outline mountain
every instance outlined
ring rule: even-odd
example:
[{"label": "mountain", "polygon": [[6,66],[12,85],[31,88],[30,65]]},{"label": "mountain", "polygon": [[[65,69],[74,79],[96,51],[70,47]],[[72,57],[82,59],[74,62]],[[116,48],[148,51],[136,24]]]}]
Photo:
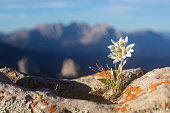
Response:
[{"label": "mountain", "polygon": [[101,38],[109,37],[107,38],[115,37],[114,34],[115,33],[114,29],[113,29],[107,25],[103,24],[99,25],[89,26],[85,24],[81,23],[73,23],[67,26],[63,26],[62,24],[54,24],[56,25],[50,24],[37,26],[37,27],[27,31],[18,31],[11,34],[5,36],[2,40],[2,42],[12,45],[19,48],[23,49],[46,52],[58,53],[59,51],[62,52],[60,47],[62,47],[62,49],[66,49],[71,47],[73,50],[77,52],[75,47],[78,45],[81,46],[93,45],[95,42],[95,44],[100,42],[98,41],[103,39]]},{"label": "mountain", "polygon": [[[23,66],[19,66],[16,64],[21,64],[24,66],[30,66],[29,62],[35,65],[36,69],[39,70],[36,74],[40,74],[43,76],[51,75],[51,76],[61,75],[62,66],[63,62],[67,59],[72,59],[72,63],[73,62],[81,67],[76,71],[79,72],[79,75],[83,75],[93,73],[87,68],[90,66],[95,66],[97,61],[101,62],[103,65],[108,64],[111,66],[113,66],[111,59],[107,58],[107,56],[111,51],[106,47],[111,44],[110,38],[116,41],[122,36],[129,35],[129,43],[136,43],[135,48],[132,58],[127,59],[129,60],[125,68],[142,67],[147,70],[150,70],[154,68],[162,67],[170,65],[170,50],[169,52],[170,44],[170,40],[157,33],[150,30],[146,31],[142,31],[127,33],[122,33],[116,30],[110,26],[106,24],[101,24],[90,26],[86,24],[82,23],[78,23],[74,22],[66,26],[60,23],[58,24],[48,24],[40,25],[32,29],[28,30],[19,30],[15,32],[4,35],[0,40],[2,44],[0,48],[1,54],[8,54],[4,57],[0,56],[1,61],[2,59],[3,66],[10,66],[16,69]],[[5,46],[8,46],[9,48],[7,52]],[[7,60],[12,57],[11,62]],[[32,68],[27,69],[23,68],[24,70],[28,70]],[[11,52],[14,52],[11,57]],[[25,58],[28,59],[30,60],[25,60]],[[68,70],[67,68],[63,70]],[[35,74],[34,72],[30,74]]]},{"label": "mountain", "polygon": [[148,30],[149,31],[144,31],[129,33],[127,34],[130,38],[129,42],[131,43],[135,42],[136,43],[135,48],[136,48],[135,55],[139,56],[148,57],[165,57],[170,56],[170,51],[168,51],[168,49],[170,46],[170,40],[164,39],[166,38],[160,35],[158,34],[160,33],[156,33],[152,31]]},{"label": "mountain", "polygon": [[170,39],[170,31],[160,31],[159,34],[164,37],[168,39]]},{"label": "mountain", "polygon": [[4,34],[0,32],[0,37],[1,39],[4,35]]}]

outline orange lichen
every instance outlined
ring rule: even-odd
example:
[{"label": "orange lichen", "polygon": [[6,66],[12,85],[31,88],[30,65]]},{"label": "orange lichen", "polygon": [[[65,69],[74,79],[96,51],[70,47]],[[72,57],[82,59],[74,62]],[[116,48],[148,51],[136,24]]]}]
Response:
[{"label": "orange lichen", "polygon": [[96,77],[106,78],[110,78],[111,76],[110,72],[109,74],[109,69],[108,71],[103,71],[93,75],[90,75],[93,77],[98,76]]},{"label": "orange lichen", "polygon": [[167,79],[170,78],[170,76],[167,76]]},{"label": "orange lichen", "polygon": [[14,83],[17,83],[18,81],[19,80],[15,80]]},{"label": "orange lichen", "polygon": [[14,100],[16,99],[16,96],[9,97],[10,101],[11,99]]},{"label": "orange lichen", "polygon": [[164,82],[157,83],[153,84],[150,88],[151,91],[148,93],[150,93],[156,90],[158,88],[156,87],[164,83],[165,84],[166,84],[170,85],[170,82],[168,80],[164,80]]},{"label": "orange lichen", "polygon": [[84,77],[80,77],[77,79],[87,78],[91,76],[82,76]]},{"label": "orange lichen", "polygon": [[117,112],[121,109],[119,108],[113,108],[114,111]]},{"label": "orange lichen", "polygon": [[[110,78],[111,76],[110,71],[108,66],[107,65],[107,70],[105,70],[103,66],[99,63],[99,64],[100,65],[96,64],[97,67],[96,68],[94,67],[89,66],[89,68],[93,71],[98,73],[93,75],[87,76],[85,77],[93,77],[106,78]],[[85,78],[84,76],[83,78]],[[82,78],[82,77],[81,76],[81,78]]]},{"label": "orange lichen", "polygon": [[[139,87],[133,86],[126,89],[122,95],[121,97],[121,99],[124,99],[125,100],[118,103],[118,104],[122,104],[130,100],[133,100],[146,93],[146,92],[141,93],[143,90],[141,88],[138,88]],[[141,94],[140,93],[141,93]]]},{"label": "orange lichen", "polygon": [[120,112],[118,111],[125,112],[128,105],[126,103],[126,105],[119,108],[107,108],[110,110],[114,110],[116,112]]},{"label": "orange lichen", "polygon": [[[134,99],[138,98],[138,97],[143,95],[147,93],[145,92],[141,93],[143,90],[142,89],[135,86],[134,86],[127,88],[124,92],[121,97],[121,99],[124,99],[124,101],[121,101],[117,104],[122,104],[130,100],[134,100]],[[154,84],[150,87],[151,91],[148,93],[150,93],[156,90],[156,87],[162,84],[166,84],[170,85],[170,82],[167,80],[165,80],[162,82]]]},{"label": "orange lichen", "polygon": [[4,97],[5,96],[0,96],[0,100],[2,100]]},{"label": "orange lichen", "polygon": [[140,70],[139,72],[138,70],[137,77],[140,77],[146,73],[147,72],[143,70]]},{"label": "orange lichen", "polygon": [[110,78],[111,76],[112,75],[108,72],[111,70],[106,70],[108,71],[103,71],[96,74],[91,75],[87,76],[84,76],[77,79],[85,78],[92,77],[94,78],[95,77],[107,78]]},{"label": "orange lichen", "polygon": [[36,101],[32,104],[31,105],[32,107],[36,107],[34,106],[37,105],[38,101],[39,100]]},{"label": "orange lichen", "polygon": [[42,102],[43,106],[47,106],[47,102],[45,100],[41,99],[40,98],[40,102]]},{"label": "orange lichen", "polygon": [[163,83],[170,85],[170,81],[166,80],[165,79]]},{"label": "orange lichen", "polygon": [[126,111],[126,107],[129,106],[127,104],[121,108],[120,111],[122,112]]},{"label": "orange lichen", "polygon": [[42,98],[44,96],[42,95],[36,95],[35,94],[34,99],[38,98]]},{"label": "orange lichen", "polygon": [[170,107],[170,103],[168,103],[167,106]]},{"label": "orange lichen", "polygon": [[2,92],[4,91],[0,91],[0,94],[4,93]]},{"label": "orange lichen", "polygon": [[12,81],[13,81],[12,77],[10,76],[7,77]]},{"label": "orange lichen", "polygon": [[54,112],[56,109],[56,105],[53,104],[48,107],[48,108],[50,112]]},{"label": "orange lichen", "polygon": [[9,73],[13,74],[17,73],[13,70]]},{"label": "orange lichen", "polygon": [[42,99],[38,99],[40,100],[37,100],[32,104],[31,105],[32,108],[36,106],[34,105],[37,105],[39,101],[40,102],[42,102],[40,103],[44,106],[48,106],[46,101]]},{"label": "orange lichen", "polygon": [[113,110],[113,108],[108,108],[108,110]]}]

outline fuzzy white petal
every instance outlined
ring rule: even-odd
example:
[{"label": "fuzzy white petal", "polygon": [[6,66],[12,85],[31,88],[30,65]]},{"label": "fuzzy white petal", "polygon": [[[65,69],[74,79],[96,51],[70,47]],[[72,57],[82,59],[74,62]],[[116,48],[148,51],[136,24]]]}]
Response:
[{"label": "fuzzy white petal", "polygon": [[134,50],[132,49],[130,49],[129,52],[134,52]]},{"label": "fuzzy white petal", "polygon": [[135,45],[135,43],[129,45],[128,46],[130,49],[134,47]]},{"label": "fuzzy white petal", "polygon": [[127,46],[127,51],[128,51],[134,47],[135,43],[131,44]]},{"label": "fuzzy white petal", "polygon": [[115,46],[113,45],[111,45],[107,47],[111,50],[114,50],[115,48]]},{"label": "fuzzy white petal", "polygon": [[111,42],[116,46],[116,42],[114,42],[111,38]]},{"label": "fuzzy white petal", "polygon": [[126,36],[125,39],[125,43],[128,43],[128,36]]},{"label": "fuzzy white petal", "polygon": [[110,51],[114,54],[116,54],[116,49],[110,49]]},{"label": "fuzzy white petal", "polygon": [[123,41],[122,37],[120,37],[119,42]]},{"label": "fuzzy white petal", "polygon": [[129,57],[131,57],[131,53],[129,52],[127,52],[126,56]]},{"label": "fuzzy white petal", "polygon": [[114,48],[114,45],[109,45],[108,48]]},{"label": "fuzzy white petal", "polygon": [[115,59],[116,57],[116,55],[111,54],[106,57],[108,57],[112,59]]}]

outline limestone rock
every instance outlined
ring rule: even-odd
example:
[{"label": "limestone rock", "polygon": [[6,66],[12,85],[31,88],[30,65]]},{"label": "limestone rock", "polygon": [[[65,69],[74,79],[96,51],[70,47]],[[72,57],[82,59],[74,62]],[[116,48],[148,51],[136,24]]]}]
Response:
[{"label": "limestone rock", "polygon": [[[170,87],[169,89],[170,81],[170,67],[165,67],[167,68],[156,69],[145,74],[143,73],[140,68],[136,69],[124,70],[124,76],[127,77],[127,81],[126,81],[128,85],[124,91],[121,97],[115,100],[108,100],[104,99],[101,95],[105,86],[92,75],[70,80],[64,79],[45,78],[41,77],[33,76],[22,74],[14,70],[7,68],[0,69],[0,112],[5,113],[17,113],[21,112],[38,113],[36,112],[44,113],[48,113],[52,112],[57,113],[111,113],[116,112],[139,113],[148,112],[146,113],[158,112],[156,113],[170,112],[170,105],[169,107],[170,99]],[[94,75],[97,76],[97,74]]]}]

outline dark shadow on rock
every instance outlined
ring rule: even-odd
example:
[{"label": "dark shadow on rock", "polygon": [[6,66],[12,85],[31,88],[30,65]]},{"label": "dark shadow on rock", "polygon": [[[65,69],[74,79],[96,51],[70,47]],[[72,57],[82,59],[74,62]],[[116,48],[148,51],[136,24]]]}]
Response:
[{"label": "dark shadow on rock", "polygon": [[[56,95],[64,98],[69,98],[74,99],[87,100],[100,103],[104,102],[108,104],[114,104],[110,101],[105,99],[101,96],[90,94],[88,93],[93,90],[87,85],[74,81],[69,81],[69,83],[68,81],[69,85],[68,84],[63,86],[62,87],[58,87],[58,85],[55,89],[55,91],[54,89]],[[63,85],[63,81],[59,81],[62,83]],[[64,83],[65,85],[65,80]]]},{"label": "dark shadow on rock", "polygon": [[9,85],[13,86],[17,88],[20,88],[24,91],[35,91],[32,89],[26,88],[22,88],[16,84],[14,82],[11,78],[11,81],[9,77],[8,79],[8,76],[1,72],[0,73],[0,84]]},{"label": "dark shadow on rock", "polygon": [[50,88],[54,87],[54,80],[51,79],[51,81],[48,80],[43,78],[44,77],[32,76],[24,76],[26,77],[20,79],[15,83],[19,86],[21,86],[25,88],[36,89],[46,88]]},{"label": "dark shadow on rock", "polygon": [[60,97],[67,98],[75,99],[86,100],[97,102],[106,102],[107,100],[107,104],[111,103],[113,103],[108,100],[104,99],[103,97],[91,94],[89,94],[90,90],[91,92],[92,90],[89,86],[75,81],[65,80],[59,80],[52,78],[46,78],[34,76],[28,76],[18,80],[16,84],[25,88],[35,89],[35,90],[47,88],[54,93],[55,93],[55,95]]},{"label": "dark shadow on rock", "polygon": [[10,77],[6,76],[4,73],[0,72],[0,82],[5,84],[9,84],[12,85],[14,83],[11,81],[12,79],[10,81]]}]

